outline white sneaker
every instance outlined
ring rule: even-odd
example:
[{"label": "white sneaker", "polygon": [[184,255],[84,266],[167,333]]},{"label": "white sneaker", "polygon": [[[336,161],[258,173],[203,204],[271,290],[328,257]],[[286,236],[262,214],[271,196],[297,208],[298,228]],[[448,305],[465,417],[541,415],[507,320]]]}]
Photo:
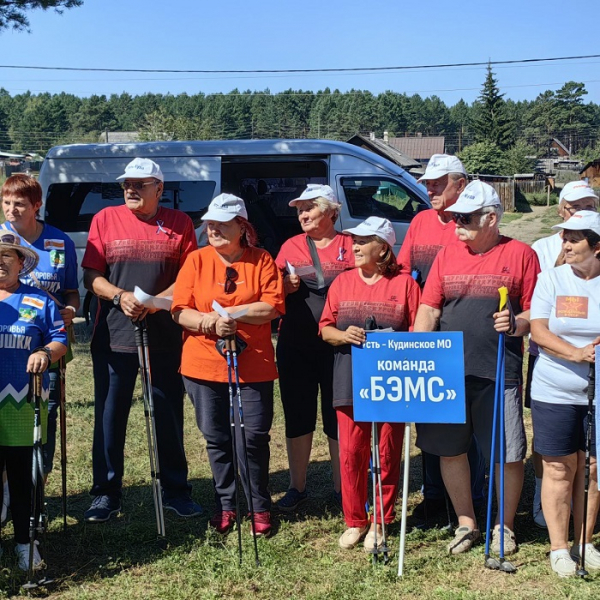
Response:
[{"label": "white sneaker", "polygon": [[559,552],[556,554],[550,554],[550,559],[552,570],[560,577],[566,577],[575,576],[577,569],[577,564],[570,556],[566,550],[563,552]]},{"label": "white sneaker", "polygon": [[[18,567],[23,571],[29,571],[29,566],[30,544],[16,544],[15,551],[18,557]],[[38,570],[43,568],[44,564],[37,547],[40,543],[36,540],[34,543],[33,552],[33,569]]]},{"label": "white sneaker", "polygon": [[538,527],[542,529],[547,529],[547,524],[543,512],[541,505],[538,505],[533,508],[533,516],[534,524]]},{"label": "white sneaker", "polygon": [[[585,555],[585,569],[596,570],[600,569],[600,552],[594,547],[590,544],[586,544]],[[570,555],[575,562],[580,563],[580,545],[575,545],[571,548]]]},{"label": "white sneaker", "polygon": [[7,513],[10,502],[10,496],[9,492],[8,481],[5,481],[3,487],[3,498],[1,512],[0,517],[0,521],[3,525],[7,519]]}]

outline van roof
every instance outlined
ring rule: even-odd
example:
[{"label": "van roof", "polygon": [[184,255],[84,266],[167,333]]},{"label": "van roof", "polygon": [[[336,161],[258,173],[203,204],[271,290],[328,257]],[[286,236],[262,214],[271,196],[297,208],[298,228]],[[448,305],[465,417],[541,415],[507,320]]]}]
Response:
[{"label": "van roof", "polygon": [[76,144],[52,147],[47,154],[46,159],[78,159],[142,157],[155,157],[220,156],[271,155],[302,155],[347,154],[364,158],[370,162],[393,172],[403,172],[400,167],[372,152],[348,143],[338,141],[305,139],[299,140],[273,139],[269,140],[232,140],[198,141],[143,142],[108,144]]}]

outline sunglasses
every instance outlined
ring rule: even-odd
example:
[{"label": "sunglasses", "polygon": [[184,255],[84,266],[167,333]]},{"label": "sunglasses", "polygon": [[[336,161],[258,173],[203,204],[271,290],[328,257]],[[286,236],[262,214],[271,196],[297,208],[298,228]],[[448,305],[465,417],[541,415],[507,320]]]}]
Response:
[{"label": "sunglasses", "polygon": [[226,278],[224,286],[224,290],[226,294],[230,294],[235,292],[237,288],[237,284],[235,282],[238,278],[238,272],[232,267],[226,267]]},{"label": "sunglasses", "polygon": [[150,182],[132,181],[125,181],[120,183],[120,186],[124,191],[130,188],[140,192],[145,186],[151,185],[155,185],[159,182],[155,180]]},{"label": "sunglasses", "polygon": [[470,224],[473,217],[481,215],[485,213],[479,212],[475,212],[471,213],[453,213],[452,218],[456,224],[460,222],[466,225]]}]

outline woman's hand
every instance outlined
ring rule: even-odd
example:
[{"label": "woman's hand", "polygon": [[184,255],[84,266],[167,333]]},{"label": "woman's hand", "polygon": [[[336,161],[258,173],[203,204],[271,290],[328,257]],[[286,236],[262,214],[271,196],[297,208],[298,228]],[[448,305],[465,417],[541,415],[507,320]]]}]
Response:
[{"label": "woman's hand", "polygon": [[591,343],[581,348],[576,348],[575,354],[574,361],[580,363],[582,362],[595,363],[595,348],[600,342],[600,337],[596,337]]},{"label": "woman's hand", "polygon": [[71,306],[66,306],[59,311],[64,322],[65,328],[71,325],[76,314],[75,308]]},{"label": "woman's hand", "polygon": [[198,331],[206,335],[216,335],[216,325],[220,317],[217,312],[214,311],[210,313],[202,313],[199,320],[198,325]]},{"label": "woman's hand", "polygon": [[364,329],[356,326],[349,326],[342,334],[341,342],[345,344],[351,344],[359,346],[366,341],[366,335]]},{"label": "woman's hand", "polygon": [[295,274],[293,275],[286,275],[284,278],[284,290],[286,295],[296,292],[299,288],[300,284],[300,277]]},{"label": "woman's hand", "polygon": [[50,366],[50,360],[46,352],[41,350],[31,354],[28,359],[26,371],[29,373],[42,373],[47,370]]},{"label": "woman's hand", "polygon": [[237,329],[237,324],[235,320],[230,318],[226,319],[220,316],[217,320],[215,325],[216,333],[218,336],[223,338],[231,336],[235,334]]}]

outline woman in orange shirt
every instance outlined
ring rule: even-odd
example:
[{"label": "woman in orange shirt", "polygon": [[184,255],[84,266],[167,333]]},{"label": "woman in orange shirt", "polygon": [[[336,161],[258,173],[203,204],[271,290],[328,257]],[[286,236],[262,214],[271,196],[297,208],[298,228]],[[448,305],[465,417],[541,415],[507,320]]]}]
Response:
[{"label": "woman in orange shirt", "polygon": [[[184,336],[181,369],[186,390],[195,408],[197,424],[205,439],[213,476],[217,509],[210,523],[220,533],[227,533],[236,521],[235,492],[236,487],[231,435],[227,362],[216,346],[218,339],[236,335],[247,347],[239,354],[238,365],[248,456],[250,487],[245,473],[240,427],[236,426],[236,445],[240,461],[241,477],[247,499],[251,492],[255,516],[256,535],[268,535],[271,530],[270,514],[271,500],[268,488],[270,450],[269,445],[273,411],[273,381],[277,378],[271,334],[270,321],[284,313],[284,297],[282,277],[271,256],[265,251],[255,247],[257,233],[247,219],[247,211],[242,200],[230,194],[222,194],[214,198],[204,216],[209,245],[190,254],[179,274],[175,285],[172,312],[174,320],[184,328]],[[247,314],[236,319],[222,317],[212,307],[214,299],[230,314],[247,308]],[[237,408],[234,413],[237,422]]]}]

